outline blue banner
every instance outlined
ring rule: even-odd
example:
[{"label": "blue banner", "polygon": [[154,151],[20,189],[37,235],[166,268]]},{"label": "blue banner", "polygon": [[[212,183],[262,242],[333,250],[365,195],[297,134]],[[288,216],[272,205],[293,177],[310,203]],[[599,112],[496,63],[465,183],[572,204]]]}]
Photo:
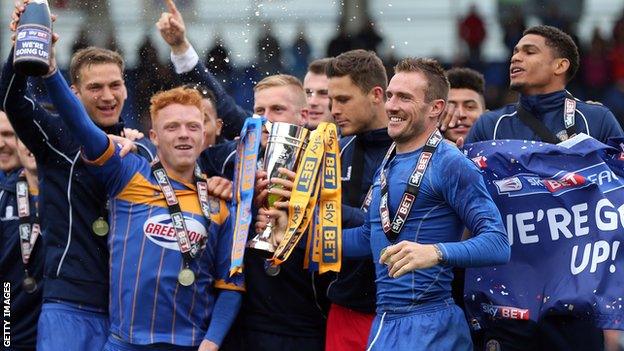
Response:
[{"label": "blue banner", "polygon": [[232,207],[234,216],[232,223],[233,229],[233,237],[231,257],[230,276],[236,273],[242,273],[244,252],[248,233],[251,226],[253,217],[251,212],[257,165],[258,154],[262,136],[262,126],[266,119],[255,115],[246,119],[238,141],[235,164]]},{"label": "blue banner", "polygon": [[616,141],[611,148],[583,134],[563,143],[555,145],[538,142],[512,140],[483,142],[467,145],[464,151],[483,172],[487,187],[499,209],[505,224],[512,250],[511,261],[503,266],[466,269],[465,299],[468,316],[473,326],[497,318],[537,320],[547,314],[575,315],[593,318],[599,328],[624,329],[624,256],[620,247],[624,237],[624,156]]}]

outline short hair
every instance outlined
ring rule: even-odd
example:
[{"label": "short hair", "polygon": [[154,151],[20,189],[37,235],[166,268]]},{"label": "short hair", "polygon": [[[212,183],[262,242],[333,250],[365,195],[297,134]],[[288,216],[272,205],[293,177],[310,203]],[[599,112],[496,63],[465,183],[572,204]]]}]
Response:
[{"label": "short hair", "polygon": [[308,67],[307,71],[313,73],[313,74],[326,75],[326,69],[329,64],[333,58],[334,57],[330,57],[328,58],[323,58],[312,61],[308,66]]},{"label": "short hair", "polygon": [[349,76],[356,86],[358,86],[362,92],[367,93],[375,87],[379,86],[385,91],[387,87],[387,76],[385,68],[380,58],[372,51],[358,49],[345,52],[331,60],[327,66],[326,71],[328,78],[337,77]]},{"label": "short hair", "polygon": [[211,101],[211,103],[215,104],[216,102],[216,96],[212,90],[201,84],[197,83],[187,83],[189,84],[185,84],[181,87],[189,89],[193,89],[199,92],[202,97],[202,99],[206,99]]},{"label": "short hair", "polygon": [[483,75],[479,72],[475,70],[468,68],[461,68],[457,67],[446,71],[446,76],[448,80],[450,85],[450,89],[467,89],[472,90],[483,96],[485,88],[485,80]]},{"label": "short hair", "polygon": [[76,84],[80,82],[80,70],[85,66],[89,66],[95,64],[114,64],[118,66],[123,75],[124,69],[124,63],[123,59],[119,53],[111,50],[91,46],[86,48],[85,48],[78,51],[72,56],[70,64],[70,76],[71,84]]},{"label": "short hair", "polygon": [[430,102],[436,99],[442,99],[446,101],[448,98],[449,82],[441,65],[436,60],[428,58],[405,58],[398,62],[394,69],[395,69],[395,73],[408,72],[415,72],[422,73],[425,77],[427,81],[427,88],[425,92],[425,96],[426,102]]},{"label": "short hair", "polygon": [[307,103],[305,93],[302,82],[297,78],[291,75],[283,74],[277,74],[266,77],[256,84],[254,88],[254,92],[256,92],[269,88],[287,86],[293,87],[298,97],[297,102],[301,107],[305,107]]},{"label": "short hair", "polygon": [[[150,100],[150,115],[152,123],[154,122],[159,111],[172,104],[177,104],[193,106],[197,107],[200,112],[202,111],[202,107],[201,103],[202,97],[200,93],[195,89],[191,89],[183,87],[178,87],[165,91],[161,91],[153,95]],[[202,118],[203,120],[203,113]]]},{"label": "short hair", "polygon": [[567,83],[574,77],[578,70],[579,66],[579,55],[578,48],[571,36],[559,29],[551,26],[543,25],[538,25],[527,29],[523,32],[523,36],[531,34],[537,35],[545,38],[546,45],[552,49],[556,58],[565,58],[571,63],[566,73]]}]

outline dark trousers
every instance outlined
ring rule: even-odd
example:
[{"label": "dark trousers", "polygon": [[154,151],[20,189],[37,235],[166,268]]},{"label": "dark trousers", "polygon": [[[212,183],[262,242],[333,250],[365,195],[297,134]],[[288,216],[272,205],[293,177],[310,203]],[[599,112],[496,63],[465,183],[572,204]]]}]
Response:
[{"label": "dark trousers", "polygon": [[502,319],[490,322],[486,328],[473,334],[473,339],[475,350],[496,351],[602,351],[604,347],[603,331],[595,326],[593,321],[576,318],[572,316],[547,316],[538,322],[519,320]]},{"label": "dark trousers", "polygon": [[268,351],[283,350],[306,351],[324,351],[324,337],[302,337],[283,335],[257,331],[247,330],[239,330],[231,331],[221,347],[221,351]]}]

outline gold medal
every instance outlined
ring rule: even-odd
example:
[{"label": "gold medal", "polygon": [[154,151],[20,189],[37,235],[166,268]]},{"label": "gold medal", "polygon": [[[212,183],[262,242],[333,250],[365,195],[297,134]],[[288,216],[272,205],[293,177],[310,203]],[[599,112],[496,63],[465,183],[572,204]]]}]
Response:
[{"label": "gold medal", "polygon": [[36,281],[33,277],[27,276],[23,279],[22,286],[23,288],[26,293],[30,294],[34,293],[37,289],[37,283]]},{"label": "gold medal", "polygon": [[99,236],[104,236],[108,234],[109,230],[109,226],[107,222],[102,218],[104,217],[99,217],[98,219],[94,221],[92,225],[92,229],[95,234]]},{"label": "gold medal", "polygon": [[[390,257],[387,257],[385,261],[383,263],[388,266],[390,265],[391,257],[393,256],[388,256]],[[387,249],[387,247],[383,248],[380,252],[380,257],[383,256]]]},{"label": "gold medal", "polygon": [[189,286],[193,284],[195,280],[195,276],[194,272],[190,269],[188,268],[184,268],[179,272],[178,276],[178,280],[181,285],[185,286]]},{"label": "gold medal", "polygon": [[269,276],[274,277],[280,274],[281,268],[279,265],[273,265],[269,260],[265,261],[265,273]]}]

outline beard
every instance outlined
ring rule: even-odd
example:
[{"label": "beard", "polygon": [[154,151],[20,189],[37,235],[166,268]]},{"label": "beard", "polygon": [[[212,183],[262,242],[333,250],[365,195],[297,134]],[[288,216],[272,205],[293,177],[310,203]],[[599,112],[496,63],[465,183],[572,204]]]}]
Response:
[{"label": "beard", "polygon": [[522,83],[514,83],[510,82],[509,89],[520,93],[524,90],[525,85]]}]

